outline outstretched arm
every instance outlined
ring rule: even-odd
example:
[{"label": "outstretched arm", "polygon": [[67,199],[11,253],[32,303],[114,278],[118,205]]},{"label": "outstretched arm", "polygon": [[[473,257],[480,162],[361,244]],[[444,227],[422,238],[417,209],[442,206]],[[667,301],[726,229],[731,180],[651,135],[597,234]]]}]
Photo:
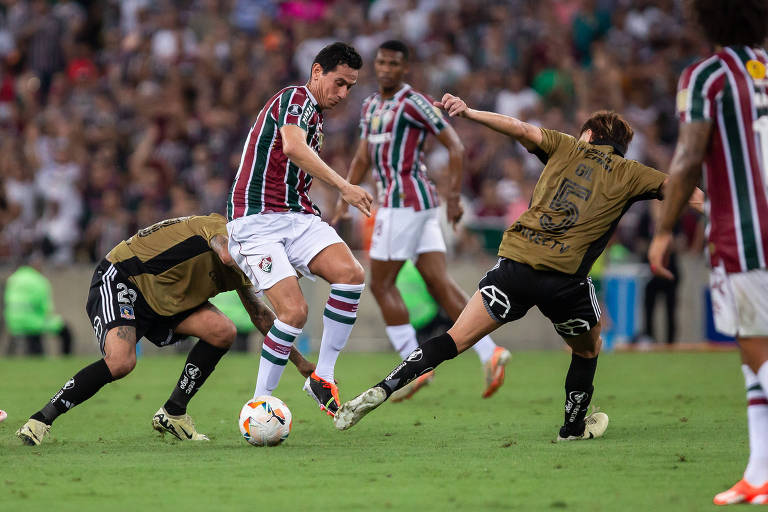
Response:
[{"label": "outstretched arm", "polygon": [[481,111],[469,108],[461,98],[446,93],[440,102],[434,102],[434,105],[445,110],[452,117],[462,117],[484,125],[498,132],[514,138],[530,151],[536,149],[542,141],[542,132],[538,127],[514,118],[493,112]]},{"label": "outstretched arm", "polygon": [[306,143],[306,132],[299,126],[286,124],[281,127],[280,131],[283,141],[283,152],[292,162],[311,175],[327,183],[341,192],[343,200],[359,209],[365,216],[370,216],[371,204],[373,199],[371,195],[359,186],[353,185],[343,178],[320,158]]},{"label": "outstretched arm", "polygon": [[[239,296],[242,303],[249,315],[253,323],[262,334],[266,336],[271,328],[275,318],[274,313],[260,299],[257,292],[253,286],[245,286],[237,290]],[[315,368],[315,365],[304,358],[296,348],[292,345],[289,357],[290,360],[304,377],[309,377]]]},{"label": "outstretched arm", "polygon": [[660,218],[657,229],[648,251],[648,257],[652,272],[660,276],[673,280],[673,275],[666,267],[670,247],[672,243],[674,226],[684,207],[689,204],[703,211],[703,193],[695,187],[701,178],[702,166],[713,125],[709,120],[689,123],[681,123],[679,137],[670,169],[670,177],[663,187],[664,199]]}]

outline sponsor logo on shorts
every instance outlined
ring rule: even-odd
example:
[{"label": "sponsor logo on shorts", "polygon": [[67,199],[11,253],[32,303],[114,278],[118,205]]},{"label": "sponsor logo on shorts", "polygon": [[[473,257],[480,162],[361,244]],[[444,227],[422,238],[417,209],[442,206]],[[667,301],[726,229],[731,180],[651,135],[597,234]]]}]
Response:
[{"label": "sponsor logo on shorts", "polygon": [[201,374],[201,370],[195,365],[191,363],[187,363],[186,367],[185,368],[185,373],[192,379],[197,379],[199,378]]},{"label": "sponsor logo on shorts", "polygon": [[68,381],[67,382],[63,387],[64,390],[72,389],[74,387],[75,383],[74,377]]},{"label": "sponsor logo on shorts", "polygon": [[272,260],[270,256],[266,256],[261,259],[258,265],[258,266],[262,271],[266,273],[270,273],[272,269]]},{"label": "sponsor logo on shorts", "polygon": [[[501,319],[505,319],[511,308],[511,305],[507,295],[492,284],[481,288],[480,291],[484,298],[488,308],[490,308],[494,313],[498,314]],[[497,303],[500,307],[494,308],[494,307]]]},{"label": "sponsor logo on shorts", "polygon": [[575,319],[571,319],[564,322],[554,324],[556,331],[563,336],[569,336],[571,337],[583,334],[590,330],[589,322],[586,320],[577,318]]},{"label": "sponsor logo on shorts", "polygon": [[296,104],[292,104],[288,106],[287,110],[288,114],[292,115],[293,116],[299,116],[302,112],[302,107]]},{"label": "sponsor logo on shorts", "polygon": [[120,305],[120,314],[121,318],[129,320],[133,320],[135,319],[134,310],[132,306],[128,305]]},{"label": "sponsor logo on shorts", "polygon": [[101,341],[102,337],[103,326],[101,318],[102,317],[96,316],[93,321],[93,327],[95,335],[97,339],[97,340]]}]

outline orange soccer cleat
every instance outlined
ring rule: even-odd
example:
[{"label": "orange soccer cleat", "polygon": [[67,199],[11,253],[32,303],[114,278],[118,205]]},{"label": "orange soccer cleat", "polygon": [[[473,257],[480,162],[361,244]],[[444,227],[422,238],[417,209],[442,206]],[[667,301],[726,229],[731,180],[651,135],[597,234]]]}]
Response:
[{"label": "orange soccer cleat", "polygon": [[496,347],[490,360],[486,363],[484,368],[486,381],[486,388],[482,394],[482,398],[488,398],[494,394],[503,384],[505,376],[505,366],[511,358],[511,354],[507,349],[500,347]]},{"label": "orange soccer cleat", "polygon": [[729,489],[716,495],[713,500],[714,504],[719,505],[724,505],[744,503],[753,504],[768,504],[768,482],[759,487],[754,487],[744,479],[742,479]]}]

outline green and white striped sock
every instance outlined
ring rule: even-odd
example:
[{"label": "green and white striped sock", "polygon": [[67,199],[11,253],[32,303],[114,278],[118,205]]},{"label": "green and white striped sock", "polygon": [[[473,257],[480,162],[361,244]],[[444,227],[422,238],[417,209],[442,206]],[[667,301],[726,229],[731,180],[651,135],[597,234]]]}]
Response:
[{"label": "green and white striped sock", "polygon": [[334,367],[339,354],[346,344],[355,322],[360,297],[364,288],[364,284],[355,285],[345,284],[332,284],[329,298],[326,304],[323,316],[323,323],[324,327],[318,361],[315,374],[329,382],[334,382]]},{"label": "green and white striped sock", "polygon": [[290,354],[291,348],[297,336],[301,334],[302,329],[290,326],[275,318],[273,325],[265,337],[263,342],[256,387],[253,396],[271,395],[278,384]]}]

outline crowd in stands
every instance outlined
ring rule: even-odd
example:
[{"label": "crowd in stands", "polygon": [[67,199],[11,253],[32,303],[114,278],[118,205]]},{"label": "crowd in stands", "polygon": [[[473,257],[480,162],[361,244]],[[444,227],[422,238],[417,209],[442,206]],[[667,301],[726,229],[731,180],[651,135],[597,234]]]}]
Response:
[{"label": "crowd in stands", "polygon": [[[611,108],[624,114],[636,131],[627,156],[666,170],[676,138],[675,83],[683,67],[709,50],[685,17],[681,0],[293,0],[82,1],[0,0],[0,262],[15,263],[37,249],[53,264],[95,261],[138,228],[168,217],[225,211],[226,196],[238,165],[245,136],[265,101],[284,85],[305,82],[315,53],[336,39],[352,43],[364,57],[364,67],[350,97],[325,117],[325,139],[321,157],[345,174],[357,143],[360,108],[364,98],[376,89],[371,61],[378,45],[387,39],[403,39],[413,51],[409,83],[436,98],[449,91],[464,98],[471,107],[500,112],[575,135],[590,111]],[[494,245],[493,238],[526,208],[542,165],[510,140],[467,122],[453,121],[467,151],[463,194],[467,215],[455,252],[469,254]],[[640,255],[636,233],[649,206],[636,205],[622,224],[617,237]],[[432,141],[425,161],[439,187],[445,182],[448,153]],[[336,195],[316,181],[311,194],[327,219],[333,214]],[[688,240],[700,239],[695,218],[683,226]],[[362,244],[355,228],[348,230],[352,244]]]}]

